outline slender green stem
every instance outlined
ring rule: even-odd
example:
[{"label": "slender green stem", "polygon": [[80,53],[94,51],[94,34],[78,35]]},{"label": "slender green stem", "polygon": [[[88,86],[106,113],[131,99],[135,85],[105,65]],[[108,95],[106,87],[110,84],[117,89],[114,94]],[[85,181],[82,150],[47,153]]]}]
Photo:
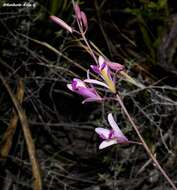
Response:
[{"label": "slender green stem", "polygon": [[124,104],[119,95],[117,94],[116,96],[117,100],[119,103],[123,111],[127,117],[129,121],[133,127],[137,134],[141,142],[147,153],[154,163],[159,170],[165,178],[169,183],[174,190],[177,190],[176,186],[175,185],[172,180],[171,180],[167,174],[161,166],[157,160],[153,155],[143,138],[138,129],[138,128],[131,117],[126,108],[124,105]]}]

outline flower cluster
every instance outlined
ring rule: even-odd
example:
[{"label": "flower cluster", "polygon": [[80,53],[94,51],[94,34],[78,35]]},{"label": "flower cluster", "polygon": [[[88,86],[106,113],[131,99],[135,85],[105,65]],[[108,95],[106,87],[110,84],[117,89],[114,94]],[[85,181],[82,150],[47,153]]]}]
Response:
[{"label": "flower cluster", "polygon": [[[92,71],[97,75],[97,78],[101,78],[99,80],[95,79],[91,79],[88,75],[86,79],[82,80],[75,78],[72,80],[71,84],[67,84],[68,89],[82,96],[85,99],[81,102],[83,103],[90,102],[100,102],[104,100],[104,98],[100,96],[97,90],[94,86],[94,85],[98,85],[102,87],[107,88],[110,92],[115,94],[116,92],[116,82],[115,77],[117,73],[122,71],[123,69],[124,71],[124,66],[118,63],[112,62],[107,59],[101,55],[97,57],[92,50],[89,45],[88,41],[86,41],[85,34],[87,30],[88,26],[87,18],[86,14],[82,11],[80,9],[79,5],[76,3],[74,3],[73,8],[74,6],[75,18],[78,25],[79,31],[76,30],[59,18],[55,16],[50,16],[50,19],[71,33],[75,32],[83,37],[87,46],[92,52],[92,56],[94,59],[96,64],[90,66]],[[104,141],[100,144],[99,149],[102,149],[114,144],[123,143],[128,143],[130,142],[123,134],[114,120],[112,114],[108,114],[108,121],[112,129],[96,128],[95,131],[103,140]],[[89,69],[88,72],[89,74]]]},{"label": "flower cluster", "polygon": [[[94,101],[99,101],[103,100],[98,93],[94,87],[90,87],[85,84],[85,83],[89,83],[92,85],[96,84],[97,85],[101,85],[99,86],[105,87],[111,91],[111,92],[116,93],[115,79],[114,81],[111,73],[111,69],[116,71],[120,71],[124,69],[125,68],[121,65],[117,63],[112,63],[114,62],[107,61],[101,56],[99,56],[98,61],[98,65],[91,65],[92,70],[97,74],[98,74],[103,81],[95,80],[97,79],[92,79],[88,78],[82,81],[83,80],[77,79],[73,79],[72,84],[68,84],[67,87],[74,92],[84,97],[84,98],[88,98],[82,103]],[[110,63],[111,67],[109,65]]]},{"label": "flower cluster", "polygon": [[[73,79],[71,84],[67,84],[68,89],[84,97],[83,103],[90,102],[101,102],[107,99],[100,96],[97,89],[93,85],[100,85],[100,86],[108,89],[114,96],[121,106],[130,123],[131,123],[139,138],[141,142],[137,142],[129,140],[122,132],[116,123],[111,113],[108,114],[108,121],[112,129],[107,129],[99,127],[96,128],[95,131],[100,137],[103,140],[99,146],[99,149],[103,149],[112,145],[117,144],[123,144],[132,143],[136,144],[143,145],[146,151],[157,167],[174,189],[177,190],[175,185],[168,176],[151,152],[143,138],[140,133],[136,125],[133,120],[128,113],[118,93],[116,95],[116,74],[124,70],[124,66],[118,63],[113,62],[109,61],[106,57],[99,55],[98,54],[102,54],[97,50],[97,54],[95,53],[97,49],[93,44],[88,41],[86,37],[86,33],[88,28],[88,23],[86,14],[82,11],[80,9],[79,5],[72,0],[75,14],[74,18],[77,24],[77,30],[69,25],[61,19],[55,16],[50,16],[50,19],[59,25],[66,30],[71,33],[75,33],[80,35],[83,42],[85,42],[87,52],[91,55],[95,62],[95,65],[91,65],[91,70],[97,75],[96,79],[90,79],[89,69],[87,75],[87,79],[83,80],[76,78]],[[126,76],[127,80],[133,84],[141,88],[145,88],[143,85],[139,84],[125,73],[122,72],[123,75]],[[95,52],[92,48],[93,45],[95,49]]]}]

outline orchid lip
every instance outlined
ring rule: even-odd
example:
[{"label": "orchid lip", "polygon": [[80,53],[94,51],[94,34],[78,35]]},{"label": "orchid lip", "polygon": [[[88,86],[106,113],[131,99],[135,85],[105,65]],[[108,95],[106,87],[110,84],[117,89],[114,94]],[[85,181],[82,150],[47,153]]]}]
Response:
[{"label": "orchid lip", "polygon": [[98,66],[95,65],[91,65],[92,70],[96,73],[99,74],[100,74],[100,70]]},{"label": "orchid lip", "polygon": [[106,63],[105,62],[100,66],[100,70],[102,70],[106,67]]}]

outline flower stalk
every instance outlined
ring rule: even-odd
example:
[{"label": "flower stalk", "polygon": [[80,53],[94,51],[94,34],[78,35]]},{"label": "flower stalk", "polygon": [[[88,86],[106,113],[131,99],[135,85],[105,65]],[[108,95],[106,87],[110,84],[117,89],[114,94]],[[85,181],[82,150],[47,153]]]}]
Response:
[{"label": "flower stalk", "polygon": [[165,171],[161,166],[157,160],[153,155],[148,146],[144,140],[138,129],[138,128],[131,117],[126,108],[124,105],[124,104],[120,96],[117,94],[116,96],[117,100],[119,103],[124,113],[128,119],[138,136],[143,146],[147,153],[154,163],[159,170],[165,178],[169,183],[174,190],[177,190],[176,186],[175,185],[171,179],[169,177]]},{"label": "flower stalk", "polygon": [[[70,90],[84,97],[84,101],[81,103],[91,102],[95,101],[100,102],[110,99],[118,101],[122,109],[128,120],[134,129],[140,140],[140,142],[137,142],[129,140],[126,137],[121,131],[118,126],[115,122],[111,114],[108,115],[108,120],[110,125],[113,129],[96,128],[95,131],[103,140],[98,149],[102,149],[115,144],[131,143],[134,144],[142,145],[153,162],[174,190],[177,190],[175,185],[161,166],[149,148],[139,131],[137,126],[128,112],[121,98],[117,92],[116,86],[116,82],[112,76],[112,72],[114,71],[114,75],[118,73],[125,78],[128,82],[140,88],[144,88],[145,86],[139,83],[128,75],[124,70],[124,66],[118,63],[113,62],[109,61],[106,57],[103,57],[101,52],[97,51],[100,55],[99,57],[91,47],[89,42],[86,37],[86,33],[88,28],[88,23],[86,14],[82,11],[80,9],[79,5],[72,0],[74,10],[75,14],[75,18],[78,26],[78,31],[74,29],[62,20],[54,16],[50,17],[54,22],[58,24],[66,30],[72,33],[74,32],[80,35],[85,43],[88,49],[88,53],[90,54],[94,61],[96,65],[91,65],[92,70],[103,80],[101,81],[95,79],[91,79],[88,77],[83,81],[77,78],[73,79],[72,83],[67,85]],[[92,85],[99,85],[103,87],[108,89],[112,94],[112,98],[105,97],[101,97],[97,91],[97,89]],[[91,88],[88,84],[87,83],[91,84]]]}]

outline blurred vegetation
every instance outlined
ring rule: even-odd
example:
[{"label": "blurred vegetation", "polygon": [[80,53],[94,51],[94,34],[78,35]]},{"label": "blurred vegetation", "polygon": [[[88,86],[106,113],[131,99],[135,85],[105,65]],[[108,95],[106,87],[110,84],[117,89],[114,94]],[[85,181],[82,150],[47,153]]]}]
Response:
[{"label": "blurred vegetation", "polygon": [[[130,190],[140,189],[145,190],[170,189],[164,179],[152,164],[142,147],[135,145],[114,146],[102,151],[98,151],[99,138],[94,134],[94,128],[98,126],[107,127],[107,113],[112,112],[116,118],[119,125],[130,139],[137,141],[137,137],[118,106],[113,102],[102,104],[93,104],[81,105],[82,98],[70,92],[66,87],[73,77],[85,78],[86,74],[82,67],[88,69],[93,62],[85,51],[80,46],[79,42],[64,30],[49,20],[49,15],[57,15],[71,25],[73,25],[73,13],[71,0],[36,1],[34,8],[20,7],[3,7],[3,2],[12,2],[7,0],[0,3],[0,21],[1,25],[0,36],[0,47],[1,51],[0,64],[0,71],[15,96],[20,78],[24,83],[25,89],[22,106],[27,116],[36,149],[37,157],[42,175],[43,189],[54,190],[58,189],[109,190],[123,189]],[[125,65],[127,73],[133,77],[147,88],[140,89],[127,82],[122,78],[118,81],[117,86],[128,110],[138,125],[141,133],[163,167],[174,181],[177,174],[177,141],[176,137],[177,133],[176,109],[177,101],[177,55],[176,51],[177,45],[177,4],[175,0],[158,0],[154,1],[144,0],[137,0],[133,1],[125,0],[114,1],[102,0],[87,1],[81,0],[80,5],[82,10],[87,14],[89,22],[88,39],[92,42],[111,60]],[[14,134],[11,148],[7,157],[1,157],[0,187],[4,190],[10,189],[25,190],[32,189],[33,175],[25,140],[19,121]],[[1,94],[0,99],[0,123],[1,151],[3,146],[2,141],[6,130],[9,126],[14,112],[14,106],[3,84],[0,83]]]}]

